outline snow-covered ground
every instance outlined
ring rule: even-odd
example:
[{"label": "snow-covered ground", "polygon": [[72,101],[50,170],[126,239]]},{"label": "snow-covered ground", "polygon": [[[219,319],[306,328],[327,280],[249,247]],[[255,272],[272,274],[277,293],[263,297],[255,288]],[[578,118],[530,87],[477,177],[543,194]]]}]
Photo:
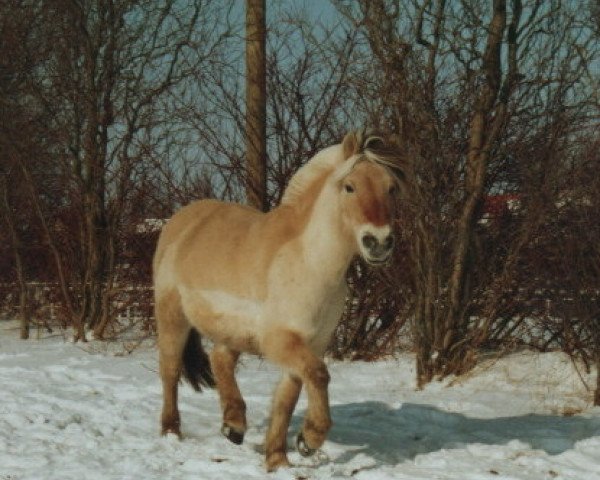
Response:
[{"label": "snow-covered ground", "polygon": [[[378,363],[330,362],[333,428],[325,445],[315,458],[306,460],[293,451],[289,458],[298,466],[266,475],[261,452],[272,390],[278,378],[277,371],[266,362],[244,356],[237,375],[248,406],[249,429],[243,446],[235,446],[220,436],[220,413],[215,391],[196,393],[186,385],[179,389],[184,441],[158,437],[158,421],[161,399],[155,348],[150,343],[141,345],[130,355],[122,353],[123,347],[96,343],[72,345],[59,336],[27,341],[18,340],[14,323],[1,322],[0,327],[0,480],[35,479],[193,479],[197,480],[258,479],[449,479],[472,480],[497,479],[563,479],[586,480],[600,479],[600,408],[591,408],[591,397],[569,360],[560,354],[519,353],[495,362],[485,362],[465,379],[429,385],[423,392],[414,389],[414,358],[409,355]],[[290,445],[306,407],[306,399],[302,397],[290,428]],[[595,383],[593,376],[583,376],[590,385]]]}]

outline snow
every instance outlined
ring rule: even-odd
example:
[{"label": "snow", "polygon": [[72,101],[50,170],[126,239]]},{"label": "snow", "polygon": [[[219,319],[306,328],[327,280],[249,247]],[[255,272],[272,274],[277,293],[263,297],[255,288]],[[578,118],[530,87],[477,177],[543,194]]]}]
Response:
[{"label": "snow", "polygon": [[[362,480],[405,479],[487,480],[600,479],[600,408],[591,406],[591,393],[586,389],[572,363],[563,354],[522,352],[497,360],[489,359],[464,378],[432,383],[420,392],[414,389],[414,357],[408,354],[376,363],[328,362],[332,378],[330,393],[334,426],[325,445],[314,458],[304,459],[290,447],[290,460],[297,466],[266,475],[262,452],[271,394],[278,379],[277,369],[256,357],[243,357],[237,376],[248,406],[249,429],[243,446],[232,445],[220,435],[221,418],[215,390],[198,394],[186,385],[179,390],[184,440],[158,436],[161,399],[155,348],[151,341],[143,343],[129,355],[118,343],[71,344],[58,335],[26,341],[18,340],[15,322],[1,322],[0,327],[0,480],[41,479],[263,479],[268,478],[285,480],[354,478]],[[290,427],[289,446],[307,405],[303,395]],[[595,384],[595,376],[579,372],[590,386]]]}]

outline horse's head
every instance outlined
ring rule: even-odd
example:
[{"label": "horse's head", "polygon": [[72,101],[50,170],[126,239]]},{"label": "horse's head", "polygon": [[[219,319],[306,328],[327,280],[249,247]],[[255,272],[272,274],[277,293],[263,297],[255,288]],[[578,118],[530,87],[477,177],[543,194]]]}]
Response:
[{"label": "horse's head", "polygon": [[382,137],[373,135],[369,136],[361,133],[349,133],[344,139],[342,146],[346,160],[336,171],[336,178],[343,221],[350,234],[354,237],[358,252],[370,265],[381,265],[387,263],[391,257],[395,241],[393,225],[396,193],[404,173],[400,169],[399,156],[393,146],[385,141]]}]

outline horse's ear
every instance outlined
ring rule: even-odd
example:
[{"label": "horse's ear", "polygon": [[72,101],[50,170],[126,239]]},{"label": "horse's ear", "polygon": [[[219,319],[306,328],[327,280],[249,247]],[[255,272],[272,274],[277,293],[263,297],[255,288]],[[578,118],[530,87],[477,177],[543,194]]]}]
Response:
[{"label": "horse's ear", "polygon": [[378,149],[385,148],[386,144],[386,143],[382,137],[377,135],[371,135],[366,137],[363,144],[363,149],[369,149],[374,150]]},{"label": "horse's ear", "polygon": [[342,142],[343,151],[344,159],[347,159],[356,154],[360,152],[360,141],[356,132],[349,132],[344,138]]}]

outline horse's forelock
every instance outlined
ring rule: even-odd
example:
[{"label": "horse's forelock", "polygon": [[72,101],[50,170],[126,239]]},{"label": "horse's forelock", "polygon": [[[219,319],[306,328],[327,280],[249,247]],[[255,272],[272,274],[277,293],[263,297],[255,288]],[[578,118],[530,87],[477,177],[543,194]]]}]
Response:
[{"label": "horse's forelock", "polygon": [[404,157],[401,155],[400,150],[393,142],[387,142],[378,136],[371,136],[365,140],[365,148],[363,153],[364,157],[370,161],[386,168],[393,176],[402,181],[406,179],[406,175],[407,163]]}]

